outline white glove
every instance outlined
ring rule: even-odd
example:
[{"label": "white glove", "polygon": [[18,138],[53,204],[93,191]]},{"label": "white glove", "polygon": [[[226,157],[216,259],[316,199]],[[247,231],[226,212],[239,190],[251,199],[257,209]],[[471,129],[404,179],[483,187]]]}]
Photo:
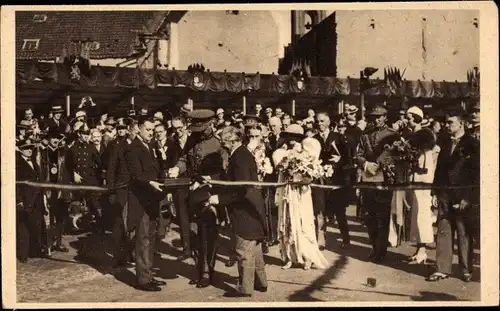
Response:
[{"label": "white glove", "polygon": [[333,155],[329,160],[335,163],[338,163],[339,162],[341,157],[337,155]]},{"label": "white glove", "polygon": [[76,183],[81,183],[82,179],[82,178],[78,173],[74,172],[74,179]]},{"label": "white glove", "polygon": [[178,167],[174,167],[169,169],[168,174],[170,178],[177,178],[179,175],[179,169]]}]

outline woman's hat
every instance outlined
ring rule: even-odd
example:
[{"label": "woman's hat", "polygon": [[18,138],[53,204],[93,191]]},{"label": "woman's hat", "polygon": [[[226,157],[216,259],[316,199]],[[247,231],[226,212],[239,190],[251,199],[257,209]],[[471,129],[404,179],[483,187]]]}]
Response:
[{"label": "woman's hat", "polygon": [[31,128],[32,125],[30,121],[26,120],[21,120],[18,126],[18,128],[23,129],[27,129]]},{"label": "woman's hat", "polygon": [[306,138],[302,140],[302,144],[303,150],[307,153],[312,157],[316,159],[319,159],[321,151],[321,144],[317,139],[310,137],[306,137]]},{"label": "woman's hat", "polygon": [[300,125],[296,124],[290,124],[285,131],[281,133],[277,143],[277,148],[279,148],[284,144],[291,141],[299,141],[299,142],[305,137],[304,130]]}]

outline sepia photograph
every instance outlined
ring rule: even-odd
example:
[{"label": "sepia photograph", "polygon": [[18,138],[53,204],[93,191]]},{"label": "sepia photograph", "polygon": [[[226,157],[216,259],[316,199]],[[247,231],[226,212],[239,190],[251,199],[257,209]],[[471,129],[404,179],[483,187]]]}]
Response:
[{"label": "sepia photograph", "polygon": [[464,1],[460,2],[219,5],[2,6],[2,97],[1,101],[2,163],[2,297],[7,308],[83,307],[174,306],[276,306],[473,305],[499,305],[498,116],[498,9],[492,1]]}]

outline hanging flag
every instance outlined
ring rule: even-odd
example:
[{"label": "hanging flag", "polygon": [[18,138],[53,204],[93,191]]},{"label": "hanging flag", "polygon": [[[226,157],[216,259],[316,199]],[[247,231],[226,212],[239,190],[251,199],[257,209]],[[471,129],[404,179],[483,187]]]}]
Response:
[{"label": "hanging flag", "polygon": [[423,65],[424,65],[422,71],[422,79],[424,79],[425,81],[426,77],[425,71],[427,64],[427,50],[425,37],[426,29],[426,18],[423,18],[422,21],[422,26],[421,41]]}]

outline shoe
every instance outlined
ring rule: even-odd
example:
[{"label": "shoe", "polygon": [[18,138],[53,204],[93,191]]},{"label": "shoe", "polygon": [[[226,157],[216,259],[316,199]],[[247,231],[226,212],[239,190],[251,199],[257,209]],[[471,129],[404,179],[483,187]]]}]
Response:
[{"label": "shoe", "polygon": [[292,267],[292,263],[293,262],[289,261],[284,265],[282,267],[283,270],[287,270],[291,268]]},{"label": "shoe", "polygon": [[22,263],[27,263],[28,262],[28,258],[21,258],[18,260]]},{"label": "shoe", "polygon": [[56,245],[51,248],[51,251],[65,252],[69,252],[69,250],[66,246],[62,245]]},{"label": "shoe", "polygon": [[263,244],[262,245],[262,250],[263,254],[267,254],[269,253],[269,249],[267,244],[265,243]]},{"label": "shoe", "polygon": [[378,255],[374,257],[371,261],[374,263],[381,263],[383,260],[384,262],[385,256],[386,255]]},{"label": "shoe", "polygon": [[346,243],[342,242],[340,245],[340,248],[343,249],[347,249],[350,245],[350,243]]},{"label": "shoe", "polygon": [[189,258],[192,257],[187,253],[185,253],[177,257],[177,261],[184,261]]},{"label": "shoe", "polygon": [[152,283],[149,283],[145,284],[139,284],[135,286],[135,288],[142,291],[153,292],[161,291],[162,289],[158,286]]},{"label": "shoe", "polygon": [[310,270],[312,265],[312,263],[308,261],[308,263],[307,261],[304,265],[304,270]]},{"label": "shoe", "polygon": [[247,294],[236,291],[232,292],[227,292],[223,295],[224,297],[235,298],[247,298],[252,296],[251,294]]},{"label": "shoe", "polygon": [[235,265],[236,264],[236,260],[231,258],[228,262],[226,262],[225,266],[227,267],[231,267]]},{"label": "shoe", "polygon": [[152,284],[158,286],[164,286],[168,284],[164,281],[153,278],[152,278],[150,282]]},{"label": "shoe", "polygon": [[275,246],[280,244],[281,243],[277,240],[273,240],[269,245],[271,246]]},{"label": "shoe", "polygon": [[408,263],[411,265],[420,264],[424,264],[425,266],[427,259],[427,254],[425,253],[418,253],[413,260]]},{"label": "shoe", "polygon": [[197,282],[196,287],[197,288],[205,288],[209,286],[210,284],[210,280],[206,278],[203,278]]},{"label": "shoe", "polygon": [[435,282],[441,280],[447,279],[450,277],[446,274],[442,274],[444,273],[435,272],[437,273],[434,273],[425,279],[426,281],[431,282]]},{"label": "shoe", "polygon": [[268,287],[266,286],[256,286],[255,285],[254,290],[261,292],[267,292]]},{"label": "shoe", "polygon": [[468,273],[464,273],[463,277],[463,281],[466,282],[471,282],[472,278],[472,274]]},{"label": "shoe", "polygon": [[377,256],[374,250],[372,250],[369,255],[368,258],[370,261],[372,260]]},{"label": "shoe", "polygon": [[326,250],[325,249],[325,246],[319,246],[319,250],[322,251]]}]

